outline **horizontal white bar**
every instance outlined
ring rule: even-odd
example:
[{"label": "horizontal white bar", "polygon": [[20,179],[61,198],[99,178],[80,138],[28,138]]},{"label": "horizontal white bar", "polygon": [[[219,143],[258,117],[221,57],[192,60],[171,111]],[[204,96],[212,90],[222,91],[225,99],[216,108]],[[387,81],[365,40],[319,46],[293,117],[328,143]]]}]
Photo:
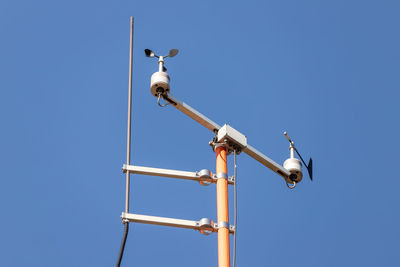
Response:
[{"label": "horizontal white bar", "polygon": [[124,172],[128,171],[131,173],[136,174],[147,175],[165,177],[175,178],[182,179],[199,181],[199,177],[196,172],[192,172],[175,170],[156,168],[137,166],[123,164],[123,170]]},{"label": "horizontal white bar", "polygon": [[247,154],[251,157],[256,160],[276,173],[282,176],[285,180],[289,177],[290,173],[290,172],[280,165],[268,157],[251,146],[247,144],[247,147],[243,149],[243,152]]},{"label": "horizontal white bar", "polygon": [[178,219],[163,217],[151,216],[135,214],[127,213],[122,213],[121,218],[129,220],[131,222],[149,224],[175,227],[191,229],[198,230],[200,225],[198,221],[186,220]]},{"label": "horizontal white bar", "polygon": [[[200,231],[202,227],[201,226],[201,222],[199,221],[187,220],[179,219],[164,217],[153,216],[143,215],[128,213],[123,212],[121,216],[122,220],[127,220],[130,222],[148,224],[175,227],[180,228],[191,229]],[[212,232],[218,232],[218,225],[215,223],[211,223],[211,228],[207,230],[209,230]],[[235,227],[230,224],[229,229],[229,233],[234,233]]]},{"label": "horizontal white bar", "polygon": [[[124,164],[122,168],[124,172],[128,171],[133,174],[137,174],[144,175],[164,177],[174,178],[187,180],[191,180],[201,182],[207,182],[216,183],[218,178],[214,175],[209,179],[202,179],[198,173],[199,172],[192,172],[175,170],[158,168],[146,167],[140,166],[128,165]],[[234,181],[233,177],[228,177],[228,184],[233,185]]]},{"label": "horizontal white bar", "polygon": [[168,96],[164,96],[164,99],[171,104],[176,108],[188,116],[202,125],[208,129],[213,132],[217,132],[221,127],[216,123],[199,112],[190,106],[183,102],[181,102],[173,97],[171,94],[166,95]]}]

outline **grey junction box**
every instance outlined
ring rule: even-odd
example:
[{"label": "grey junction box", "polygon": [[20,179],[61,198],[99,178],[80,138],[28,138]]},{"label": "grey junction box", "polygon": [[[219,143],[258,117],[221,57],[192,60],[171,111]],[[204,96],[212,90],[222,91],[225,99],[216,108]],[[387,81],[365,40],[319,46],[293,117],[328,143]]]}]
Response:
[{"label": "grey junction box", "polygon": [[[230,147],[236,148],[241,150],[247,147],[247,140],[246,136],[241,133],[227,124],[226,124],[218,130],[217,139],[218,142],[224,142],[224,139],[225,140],[229,141],[227,142]],[[232,143],[232,145],[230,144],[228,143]]]}]

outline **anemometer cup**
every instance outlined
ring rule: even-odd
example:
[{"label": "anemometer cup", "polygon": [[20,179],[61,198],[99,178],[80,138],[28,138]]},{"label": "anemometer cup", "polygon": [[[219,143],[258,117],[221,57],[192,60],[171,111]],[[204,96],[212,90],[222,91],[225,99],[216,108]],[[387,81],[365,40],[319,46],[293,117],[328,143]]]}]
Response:
[{"label": "anemometer cup", "polygon": [[155,72],[151,77],[151,94],[156,97],[157,97],[161,94],[162,95],[168,94],[170,90],[170,79],[169,75],[165,72]]},{"label": "anemometer cup", "polygon": [[290,184],[299,183],[302,179],[303,176],[302,171],[302,166],[300,160],[299,160],[296,158],[289,158],[284,162],[283,167],[289,171],[290,173],[289,177],[286,180],[286,182]]}]

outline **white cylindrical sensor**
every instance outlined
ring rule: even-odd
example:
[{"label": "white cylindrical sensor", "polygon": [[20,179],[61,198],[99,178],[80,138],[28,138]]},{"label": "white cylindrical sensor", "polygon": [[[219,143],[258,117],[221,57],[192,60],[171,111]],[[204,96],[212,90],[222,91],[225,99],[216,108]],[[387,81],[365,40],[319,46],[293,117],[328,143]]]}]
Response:
[{"label": "white cylindrical sensor", "polygon": [[287,182],[293,181],[297,183],[301,181],[302,179],[303,174],[302,173],[302,166],[300,160],[296,158],[289,158],[284,162],[283,167],[288,170],[291,174],[288,181]]},{"label": "white cylindrical sensor", "polygon": [[152,95],[157,97],[160,92],[162,94],[169,93],[170,89],[169,82],[170,84],[170,79],[168,74],[165,72],[155,72],[151,77],[151,93]]}]

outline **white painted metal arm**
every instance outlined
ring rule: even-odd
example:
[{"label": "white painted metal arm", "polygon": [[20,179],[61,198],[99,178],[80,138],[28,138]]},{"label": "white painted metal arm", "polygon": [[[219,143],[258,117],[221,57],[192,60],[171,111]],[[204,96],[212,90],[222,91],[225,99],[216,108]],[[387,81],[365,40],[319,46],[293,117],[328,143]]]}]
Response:
[{"label": "white painted metal arm", "polygon": [[[245,153],[284,178],[286,181],[291,182],[288,178],[290,174],[290,172],[280,165],[265,155],[246,143],[247,142],[245,136],[236,130],[228,126],[231,130],[231,136],[228,131],[224,131],[223,138],[228,138],[232,142],[237,144],[237,147],[240,147]],[[176,108],[196,121],[211,131],[217,134],[220,129],[222,130],[227,127],[222,127],[217,124],[202,114],[183,102],[181,102],[173,97],[172,95],[168,94],[163,96],[165,100]],[[242,139],[244,140],[239,140],[239,138]]]},{"label": "white painted metal arm", "polygon": [[127,165],[123,164],[123,170],[124,172],[128,171],[133,174],[147,175],[164,177],[177,178],[179,179],[194,180],[196,181],[199,180],[199,175],[195,172],[182,171],[165,169],[155,168],[145,167],[139,166]]},{"label": "white painted metal arm", "polygon": [[200,225],[198,221],[186,220],[178,219],[163,217],[151,216],[143,215],[128,213],[122,213],[121,218],[129,220],[131,222],[132,222],[157,225],[168,226],[183,228],[198,230],[199,226]]},{"label": "white painted metal arm", "polygon": [[[124,172],[128,172],[134,174],[154,176],[163,177],[173,178],[196,181],[203,185],[208,185],[212,183],[216,183],[218,177],[210,171],[206,169],[201,170],[197,172],[193,172],[176,170],[157,168],[129,165],[124,164],[122,168]],[[235,181],[233,177],[227,177],[228,184],[233,185]]]},{"label": "white painted metal arm", "polygon": [[183,102],[181,102],[173,97],[171,94],[169,94],[163,96],[166,101],[179,110],[185,114],[205,127],[214,133],[218,131],[221,127],[216,123],[205,116],[190,106]]},{"label": "white painted metal arm", "polygon": [[243,152],[247,154],[251,157],[270,169],[276,173],[282,176],[285,180],[289,177],[290,173],[290,172],[280,165],[268,157],[251,146],[247,144],[247,147],[243,149]]},{"label": "white painted metal arm", "polygon": [[[200,231],[204,234],[208,234],[212,232],[217,232],[219,227],[216,223],[207,218],[204,218],[198,221],[178,219],[165,217],[152,216],[136,214],[128,213],[123,212],[121,216],[122,220],[127,220],[131,222],[156,225],[173,227],[191,229]],[[228,227],[230,233],[233,234],[235,231],[235,227],[231,225],[227,224],[226,227]]]}]

